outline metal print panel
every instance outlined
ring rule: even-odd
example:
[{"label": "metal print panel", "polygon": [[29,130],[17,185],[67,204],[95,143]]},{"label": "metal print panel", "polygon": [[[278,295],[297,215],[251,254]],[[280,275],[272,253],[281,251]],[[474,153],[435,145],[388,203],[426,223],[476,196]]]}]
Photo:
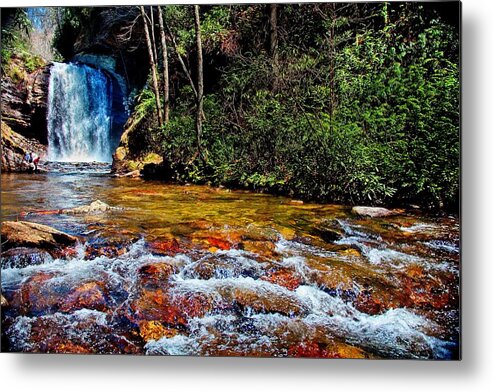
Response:
[{"label": "metal print panel", "polygon": [[3,352],[48,353],[396,359],[460,359],[460,256],[459,239],[460,114],[459,45],[460,4],[456,2],[362,2],[301,4],[164,5],[101,7],[1,8],[2,106],[1,348]]}]

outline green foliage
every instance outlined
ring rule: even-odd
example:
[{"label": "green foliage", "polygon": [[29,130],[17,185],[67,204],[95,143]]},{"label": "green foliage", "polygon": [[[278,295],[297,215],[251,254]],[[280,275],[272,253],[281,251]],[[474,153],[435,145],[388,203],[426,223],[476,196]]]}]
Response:
[{"label": "green foliage", "polygon": [[146,116],[152,115],[156,109],[156,104],[155,95],[152,89],[146,86],[135,99],[136,104],[134,110],[134,117],[136,117],[136,123]]},{"label": "green foliage", "polygon": [[[202,137],[206,160],[199,159],[196,147],[195,122],[195,99],[188,84],[178,72],[175,76],[183,81],[174,91],[170,122],[161,129],[154,130],[160,153],[170,162],[177,180],[238,186],[287,194],[310,200],[373,204],[416,203],[432,208],[457,206],[459,189],[459,98],[458,39],[457,32],[420,4],[390,4],[346,5],[324,4],[279,6],[279,31],[278,65],[274,68],[269,51],[268,9],[264,6],[201,7],[202,31],[206,56],[206,94],[204,98],[204,126]],[[177,37],[180,53],[193,65],[194,43],[191,7],[166,6],[166,17]],[[135,112],[142,117],[154,111],[153,94],[145,89]],[[214,75],[217,66],[221,71],[218,79],[208,81],[207,74]],[[236,50],[222,51],[225,43]]]},{"label": "green foliage", "polygon": [[14,83],[18,83],[24,80],[28,74],[33,72],[45,65],[45,61],[40,56],[34,55],[30,52],[27,38],[32,30],[32,25],[27,15],[26,9],[14,9],[13,8],[11,22],[2,27],[2,44],[1,55],[2,69],[3,73],[11,79]]}]

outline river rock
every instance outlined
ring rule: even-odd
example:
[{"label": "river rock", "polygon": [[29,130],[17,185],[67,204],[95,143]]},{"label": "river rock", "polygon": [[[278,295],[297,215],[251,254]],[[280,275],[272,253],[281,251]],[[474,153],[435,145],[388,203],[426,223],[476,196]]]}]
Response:
[{"label": "river rock", "polygon": [[78,287],[69,294],[68,296],[64,297],[63,302],[60,306],[60,310],[63,312],[69,312],[81,309],[89,309],[101,311],[107,310],[107,307],[104,282],[87,282]]},{"label": "river rock", "polygon": [[66,209],[62,210],[63,213],[68,214],[85,214],[98,213],[105,212],[110,210],[115,209],[115,207],[111,207],[107,204],[99,200],[97,200],[88,205],[89,206],[84,206],[68,209]]},{"label": "river rock", "polygon": [[77,238],[73,236],[55,229],[49,226],[31,222],[23,221],[7,221],[2,224],[1,232],[3,249],[8,249],[16,247],[25,247],[51,250],[60,248],[66,246],[73,245],[77,242]]},{"label": "river rock", "polygon": [[286,288],[291,291],[296,290],[300,285],[302,281],[300,276],[295,272],[289,269],[285,268],[275,268],[268,271],[266,275],[260,278],[261,279],[277,285],[282,286]]},{"label": "river rock", "polygon": [[356,206],[354,207],[353,207],[351,211],[352,213],[357,215],[370,217],[372,218],[376,218],[389,216],[398,215],[398,212],[386,209],[387,208],[378,207]]},{"label": "river rock", "polygon": [[308,310],[305,305],[300,302],[295,296],[290,294],[290,291],[286,290],[281,291],[274,288],[270,289],[264,286],[251,287],[242,285],[224,285],[217,288],[218,291],[225,300],[229,302],[238,304],[243,308],[250,308],[257,312],[272,313],[279,313],[287,315],[296,315],[298,316],[306,314]]},{"label": "river rock", "polygon": [[139,323],[139,334],[145,342],[152,340],[158,340],[164,337],[170,338],[178,334],[179,330],[165,326],[161,323],[157,321],[148,321],[144,320]]},{"label": "river rock", "polygon": [[56,312],[58,309],[64,295],[59,288],[52,284],[51,280],[55,275],[51,273],[41,272],[31,276],[25,280],[19,290],[16,291],[10,301],[12,307],[18,310],[20,314],[29,316],[36,315],[46,312]]},{"label": "river rock", "polygon": [[136,299],[130,303],[129,315],[129,319],[139,323],[144,320],[151,321],[158,321],[171,326],[187,326],[189,319],[196,317],[202,318],[218,306],[214,301],[213,297],[204,293],[175,294],[171,294],[168,288],[160,288],[142,289]]},{"label": "river rock", "polygon": [[146,286],[157,286],[167,285],[170,276],[175,273],[175,267],[167,263],[162,262],[158,263],[153,263],[144,265],[139,268],[137,272],[139,278],[139,282],[141,286],[145,287]]}]

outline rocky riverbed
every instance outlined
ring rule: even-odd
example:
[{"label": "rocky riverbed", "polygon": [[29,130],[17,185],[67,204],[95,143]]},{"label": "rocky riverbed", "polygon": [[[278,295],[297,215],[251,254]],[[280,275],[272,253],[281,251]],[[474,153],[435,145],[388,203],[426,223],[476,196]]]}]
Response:
[{"label": "rocky riverbed", "polygon": [[[75,170],[36,175],[2,175],[3,216],[6,221],[2,226],[2,349],[8,351],[76,353],[122,353],[160,355],[228,355],[350,358],[457,358],[459,346],[459,221],[453,216],[431,217],[415,211],[399,211],[371,216],[370,210],[354,210],[348,206],[295,203],[287,198],[199,186],[170,185],[127,178],[115,178],[96,170],[93,174]],[[96,199],[110,208],[88,208]]]}]

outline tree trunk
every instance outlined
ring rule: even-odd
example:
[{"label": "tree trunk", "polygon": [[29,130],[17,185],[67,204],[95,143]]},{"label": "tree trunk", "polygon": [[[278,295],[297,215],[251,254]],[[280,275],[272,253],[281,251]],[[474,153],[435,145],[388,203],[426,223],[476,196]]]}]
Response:
[{"label": "tree trunk", "polygon": [[329,113],[330,122],[329,125],[329,129],[332,135],[333,123],[333,119],[334,109],[336,104],[335,83],[335,57],[336,53],[335,46],[335,27],[337,20],[336,7],[336,3],[329,3],[330,17],[329,45],[329,56],[330,60],[329,67],[329,88],[330,92]]},{"label": "tree trunk", "polygon": [[169,81],[168,58],[167,46],[166,39],[162,11],[161,7],[157,5],[158,9],[158,13],[160,32],[162,48],[163,62],[163,73],[164,79],[163,77],[164,87],[164,113],[163,111],[164,119],[164,123],[167,124],[169,120]]},{"label": "tree trunk", "polygon": [[200,25],[199,6],[195,4],[194,8],[195,24],[196,39],[197,61],[197,100],[196,123],[196,129],[197,145],[199,156],[203,158],[201,141],[202,133],[202,123],[203,101],[203,56],[202,51],[201,30]]},{"label": "tree trunk", "polygon": [[156,42],[155,28],[154,17],[154,13],[153,6],[150,6],[150,24],[151,30],[150,28],[151,41],[153,45],[153,51],[154,59],[156,63],[156,67],[157,66],[158,60]]},{"label": "tree trunk", "polygon": [[273,74],[274,75],[273,82],[273,90],[277,90],[277,84],[279,71],[278,56],[278,35],[277,18],[278,4],[270,4],[270,15],[269,19],[270,33],[270,52],[272,64]]},{"label": "tree trunk", "polygon": [[160,98],[158,84],[156,68],[156,64],[153,53],[153,48],[149,31],[148,24],[147,16],[145,11],[144,6],[140,6],[140,9],[143,20],[147,46],[148,50],[149,59],[151,70],[153,83],[153,87],[155,95],[156,101],[156,106],[159,126],[162,126],[163,124],[161,109]]},{"label": "tree trunk", "polygon": [[189,81],[195,96],[196,98],[197,96],[197,90],[194,83],[190,73],[181,56],[178,50],[178,46],[174,36],[171,31],[168,25],[166,24],[165,23],[165,27],[171,40],[174,49],[180,64],[183,70]]}]

